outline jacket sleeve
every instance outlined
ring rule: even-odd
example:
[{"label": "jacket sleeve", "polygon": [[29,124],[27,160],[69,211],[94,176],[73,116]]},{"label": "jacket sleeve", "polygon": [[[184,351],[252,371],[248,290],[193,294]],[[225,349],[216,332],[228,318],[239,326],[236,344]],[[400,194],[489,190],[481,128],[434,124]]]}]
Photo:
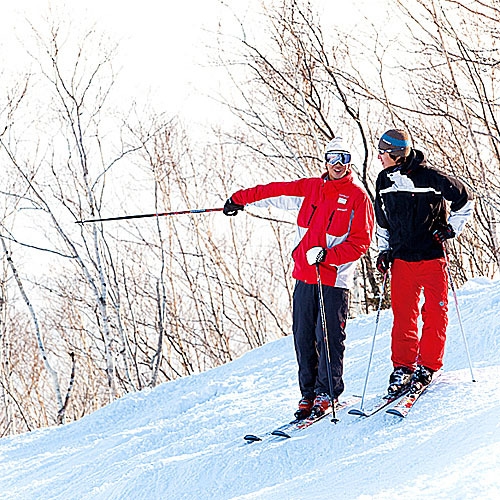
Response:
[{"label": "jacket sleeve", "polygon": [[300,179],[300,180],[288,182],[275,182],[264,185],[258,185],[254,187],[237,191],[230,197],[234,203],[245,205],[251,204],[258,207],[265,207],[272,206],[287,210],[296,210],[300,208],[307,189],[309,179]]},{"label": "jacket sleeve", "polygon": [[382,171],[378,177],[376,183],[375,214],[377,224],[376,225],[376,232],[377,246],[379,252],[390,249],[389,238],[389,225],[387,219],[386,214],[383,207],[383,201],[380,193],[381,189],[381,181]]},{"label": "jacket sleeve", "polygon": [[373,206],[367,194],[363,192],[353,209],[352,220],[348,235],[345,241],[329,249],[326,256],[325,264],[339,266],[347,263],[356,261],[367,252],[372,239],[374,226],[374,211]]},{"label": "jacket sleeve", "polygon": [[438,177],[439,187],[444,199],[451,202],[448,223],[452,226],[454,231],[457,236],[461,233],[469,219],[471,218],[474,208],[473,196],[469,189],[457,178],[439,172]]}]

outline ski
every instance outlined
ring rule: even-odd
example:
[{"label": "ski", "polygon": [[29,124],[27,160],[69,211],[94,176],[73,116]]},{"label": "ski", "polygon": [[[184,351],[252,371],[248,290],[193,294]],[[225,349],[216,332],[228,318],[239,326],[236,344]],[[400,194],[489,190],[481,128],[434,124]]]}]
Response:
[{"label": "ski", "polygon": [[[244,440],[248,442],[255,442],[262,441],[267,438],[291,438],[293,433],[306,428],[332,414],[332,410],[330,409],[319,417],[310,418],[299,420],[294,420],[288,423],[282,425],[277,428],[262,435],[248,434],[244,436]],[[358,402],[360,398],[356,395],[339,402],[335,406],[335,411],[337,412]]]},{"label": "ski", "polygon": [[394,395],[390,395],[378,396],[378,399],[376,403],[368,409],[356,408],[349,410],[349,414],[358,416],[369,417],[377,413],[388,406],[407,394],[410,388],[408,388]]},{"label": "ski", "polygon": [[437,373],[434,377],[430,384],[421,386],[418,388],[411,390],[392,408],[386,410],[387,413],[398,416],[402,418],[406,417],[414,405],[420,397],[427,389],[427,388],[433,384],[440,374],[441,373]]}]

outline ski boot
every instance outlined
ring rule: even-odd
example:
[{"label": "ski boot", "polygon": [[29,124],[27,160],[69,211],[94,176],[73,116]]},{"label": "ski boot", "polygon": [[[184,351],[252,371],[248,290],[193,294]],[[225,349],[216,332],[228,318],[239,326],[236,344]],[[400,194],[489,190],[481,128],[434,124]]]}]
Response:
[{"label": "ski boot", "polygon": [[311,417],[317,418],[321,416],[326,413],[331,406],[331,400],[329,395],[325,393],[321,393],[316,396],[311,411]]},{"label": "ski boot", "polygon": [[413,371],[409,368],[404,366],[396,367],[390,376],[389,381],[389,386],[387,392],[389,397],[393,397],[402,392],[410,385],[412,377]]},{"label": "ski boot", "polygon": [[434,371],[422,365],[418,365],[416,369],[411,378],[411,392],[416,392],[420,390],[431,382],[434,372]]},{"label": "ski boot", "polygon": [[302,420],[308,418],[311,414],[311,410],[313,406],[313,402],[311,399],[303,397],[299,402],[297,411],[296,411],[294,415],[297,420]]}]

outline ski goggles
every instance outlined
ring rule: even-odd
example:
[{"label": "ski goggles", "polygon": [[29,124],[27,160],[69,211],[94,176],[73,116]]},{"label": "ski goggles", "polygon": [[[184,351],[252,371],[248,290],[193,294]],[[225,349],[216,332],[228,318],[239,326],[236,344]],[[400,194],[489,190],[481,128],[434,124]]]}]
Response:
[{"label": "ski goggles", "polygon": [[330,153],[326,153],[325,156],[325,161],[329,164],[334,165],[338,163],[340,163],[344,165],[349,164],[351,160],[351,155],[350,153],[338,152],[334,152]]},{"label": "ski goggles", "polygon": [[378,152],[381,156],[382,155],[386,153],[390,154],[391,153],[401,151],[405,149],[405,147],[397,147],[399,148],[386,149],[382,149],[378,148]]}]

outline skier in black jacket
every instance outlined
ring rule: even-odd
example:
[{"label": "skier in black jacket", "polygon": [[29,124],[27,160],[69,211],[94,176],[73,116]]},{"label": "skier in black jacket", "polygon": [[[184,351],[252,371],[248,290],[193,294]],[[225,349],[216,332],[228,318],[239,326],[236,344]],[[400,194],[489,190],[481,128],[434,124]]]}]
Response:
[{"label": "skier in black jacket", "polygon": [[[394,316],[391,347],[394,370],[389,379],[389,394],[397,393],[411,384],[427,385],[431,381],[433,373],[442,367],[448,319],[448,280],[443,245],[445,240],[459,235],[473,211],[472,195],[461,181],[427,165],[423,153],[411,147],[408,135],[404,130],[392,129],[384,133],[379,141],[379,158],[383,167],[377,178],[375,207],[378,250],[377,268],[382,274],[391,269],[391,304]],[[420,338],[418,334],[419,301],[422,289],[425,301],[421,310],[423,325]],[[445,201],[451,202],[448,219]]]}]

